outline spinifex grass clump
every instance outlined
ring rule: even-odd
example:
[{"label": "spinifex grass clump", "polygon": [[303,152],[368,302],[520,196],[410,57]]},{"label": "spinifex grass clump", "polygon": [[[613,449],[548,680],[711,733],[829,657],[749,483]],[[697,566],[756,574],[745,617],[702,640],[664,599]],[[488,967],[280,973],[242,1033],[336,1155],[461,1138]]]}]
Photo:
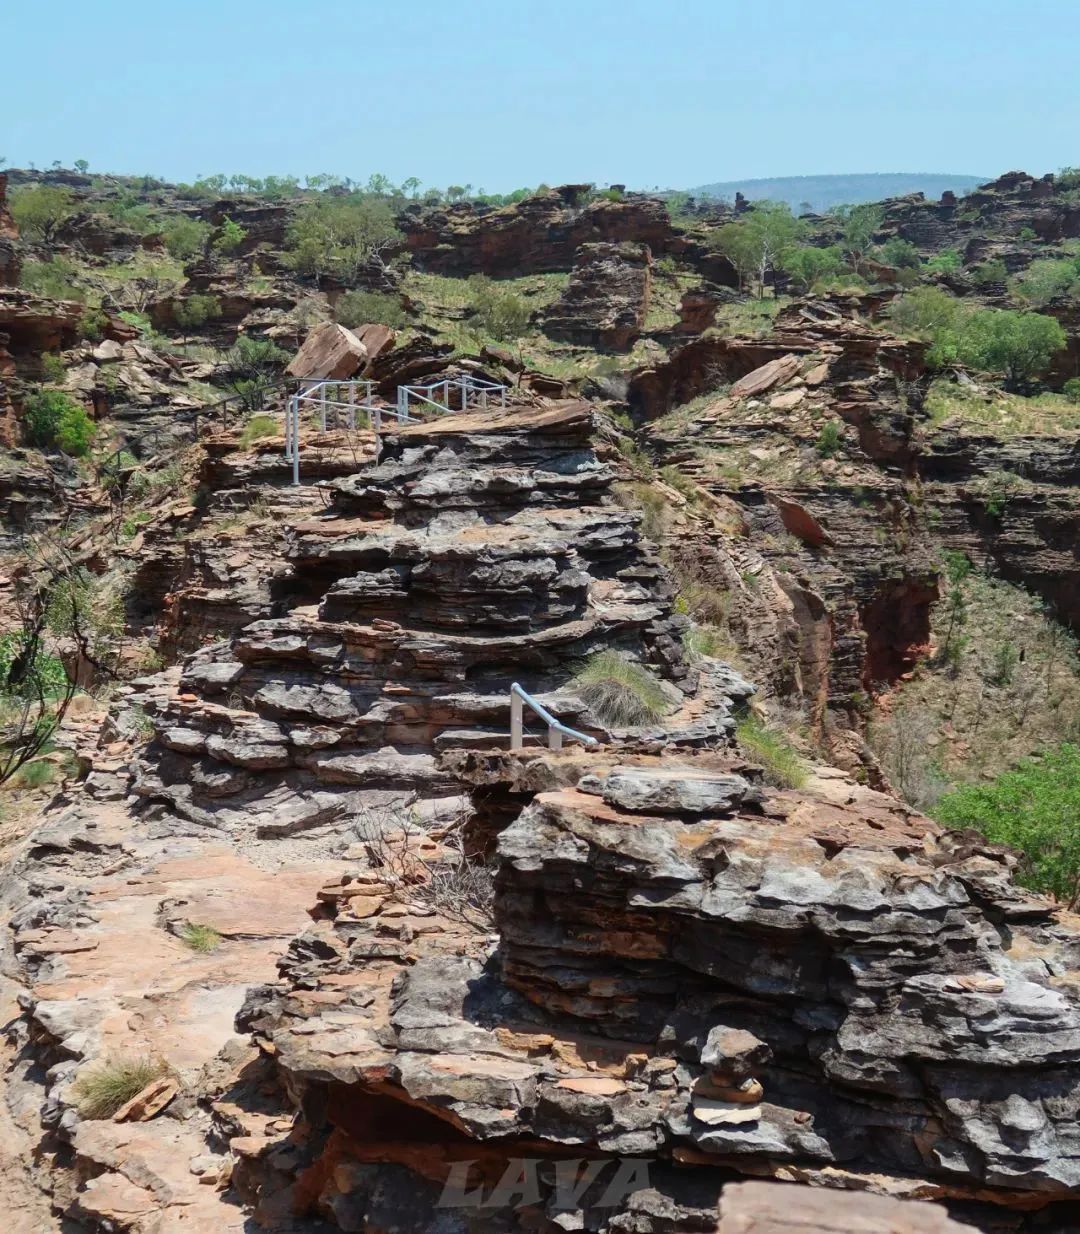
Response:
[{"label": "spinifex grass clump", "polygon": [[805,784],[807,777],[806,768],[797,752],[785,736],[777,730],[766,725],[754,715],[749,715],[738,723],[736,730],[738,743],[747,757],[761,764],[764,770],[766,783],[782,788],[799,788]]},{"label": "spinifex grass clump", "polygon": [[195,923],[188,923],[180,935],[181,941],[191,950],[200,953],[211,953],[223,942],[222,935],[213,927],[208,925]]},{"label": "spinifex grass clump", "polygon": [[612,650],[595,653],[586,663],[575,682],[580,694],[596,716],[605,724],[616,727],[635,727],[654,722],[667,712],[669,704],[660,682],[649,671]]},{"label": "spinifex grass clump", "polygon": [[149,1057],[130,1058],[112,1057],[79,1075],[74,1087],[79,1113],[84,1119],[108,1119],[153,1081],[169,1073],[169,1067],[162,1059]]}]

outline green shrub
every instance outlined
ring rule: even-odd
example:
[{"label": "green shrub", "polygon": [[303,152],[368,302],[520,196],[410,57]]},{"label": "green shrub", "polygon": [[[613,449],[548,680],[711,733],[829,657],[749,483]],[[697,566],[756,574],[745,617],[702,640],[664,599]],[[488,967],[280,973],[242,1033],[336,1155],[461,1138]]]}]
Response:
[{"label": "green shrub", "polygon": [[242,245],[247,236],[247,230],[226,215],[221,224],[218,234],[212,242],[212,247],[217,251],[225,254],[234,252]]},{"label": "green shrub", "polygon": [[1003,773],[989,784],[964,786],[940,799],[934,814],[945,826],[977,829],[992,842],[1010,845],[1022,854],[1016,877],[1020,884],[1050,894],[1074,909],[1080,899],[1080,768],[1080,746],[1066,743],[1038,758],[1025,759],[1013,770]]},{"label": "green shrub", "polygon": [[724,632],[713,626],[694,624],[683,635],[683,647],[688,659],[693,663],[703,658],[720,658],[729,650],[730,642]]},{"label": "green shrub", "polygon": [[801,758],[784,734],[764,723],[753,714],[749,714],[736,726],[736,736],[740,746],[747,757],[761,764],[764,770],[766,783],[781,788],[800,788],[806,783],[807,773]]},{"label": "green shrub", "polygon": [[216,929],[209,925],[194,923],[188,923],[180,935],[181,941],[191,950],[198,953],[210,953],[216,950],[221,944],[223,940],[222,936]]},{"label": "green shrub", "polygon": [[74,263],[62,257],[55,257],[46,261],[28,261],[23,264],[20,276],[20,285],[26,290],[48,298],[81,302],[85,300],[85,292],[77,285],[78,269]]},{"label": "green shrub", "polygon": [[57,390],[41,389],[29,397],[26,403],[24,418],[28,435],[33,444],[46,448],[55,446],[67,454],[80,457],[88,452],[95,433],[95,426],[85,410],[66,394]]},{"label": "green shrub", "polygon": [[592,655],[575,679],[575,685],[583,699],[603,724],[618,727],[635,727],[653,723],[668,711],[670,705],[658,679],[646,669],[613,650],[605,650]]},{"label": "green shrub", "polygon": [[74,1093],[80,1115],[85,1119],[100,1120],[112,1118],[117,1111],[152,1082],[168,1074],[170,1069],[163,1060],[149,1057],[135,1058],[114,1057],[79,1074],[74,1086]]},{"label": "green shrub", "polygon": [[839,450],[842,444],[843,437],[840,425],[836,420],[828,420],[823,424],[818,436],[815,448],[821,457],[833,457]]},{"label": "green shrub", "polygon": [[959,357],[974,367],[987,371],[1004,371],[1006,386],[1010,388],[1021,386],[1047,367],[1054,353],[1064,348],[1067,340],[1061,325],[1053,317],[1029,312],[987,309],[973,313],[966,321],[959,340]]},{"label": "green shrub", "polygon": [[100,341],[104,336],[109,324],[109,317],[101,307],[88,307],[80,316],[78,327],[81,336],[90,341]]},{"label": "green shrub", "polygon": [[76,207],[75,198],[69,189],[43,184],[21,188],[14,194],[10,208],[21,233],[28,238],[49,242],[60,225],[73,214]]},{"label": "green shrub", "polygon": [[221,317],[221,307],[219,299],[213,295],[198,293],[173,302],[171,309],[173,318],[184,334],[185,339],[189,331],[197,329],[209,320]]},{"label": "green shrub", "polygon": [[51,353],[45,353],[42,357],[42,374],[45,380],[53,384],[62,384],[66,375],[66,370],[62,360],[58,355]]},{"label": "green shrub", "polygon": [[1071,378],[1065,382],[1062,388],[1062,392],[1065,398],[1071,403],[1080,404],[1080,378]]},{"label": "green shrub", "polygon": [[200,220],[183,217],[170,222],[163,234],[164,242],[168,252],[176,259],[185,261],[190,259],[203,251],[211,229],[209,225]]},{"label": "green shrub", "polygon": [[959,252],[954,249],[947,249],[932,256],[926,263],[926,267],[929,271],[941,273],[955,272],[960,269],[962,262]]},{"label": "green shrub", "polygon": [[246,424],[240,435],[240,444],[245,450],[258,441],[277,436],[280,431],[279,427],[274,418],[268,415],[255,415]]},{"label": "green shrub", "polygon": [[500,289],[491,279],[481,275],[474,275],[468,280],[473,292],[473,304],[478,324],[488,336],[501,341],[513,340],[521,337],[527,330],[531,312],[526,302],[513,291]]},{"label": "green shrub", "polygon": [[918,250],[914,244],[898,236],[893,236],[879,248],[879,254],[882,262],[896,269],[917,269],[922,265],[922,260]]},{"label": "green shrub", "polygon": [[335,308],[335,316],[337,321],[348,328],[371,323],[377,323],[392,327],[403,327],[407,321],[407,316],[396,296],[373,292],[355,290],[346,293],[339,299]]},{"label": "green shrub", "polygon": [[1027,242],[1035,241],[1037,238],[1037,234],[1034,229],[1029,226],[1026,226],[1019,229],[1018,234],[1018,239]]},{"label": "green shrub", "polygon": [[1003,261],[995,259],[983,263],[972,270],[972,279],[978,287],[986,287],[1005,283],[1008,278],[1008,271]]},{"label": "green shrub", "polygon": [[15,699],[58,698],[65,693],[68,683],[68,677],[62,660],[38,647],[32,663],[23,666],[22,672],[17,681],[10,681],[13,664],[22,657],[27,647],[26,636],[19,630],[0,637],[0,685],[8,696]]}]

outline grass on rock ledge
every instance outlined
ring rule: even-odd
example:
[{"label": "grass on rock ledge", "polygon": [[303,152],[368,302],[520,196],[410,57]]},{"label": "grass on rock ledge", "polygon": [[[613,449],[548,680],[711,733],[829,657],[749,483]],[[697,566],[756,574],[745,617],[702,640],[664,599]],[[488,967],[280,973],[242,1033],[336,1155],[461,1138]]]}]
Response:
[{"label": "grass on rock ledge", "polygon": [[80,1074],[73,1088],[80,1114],[84,1119],[98,1120],[109,1119],[129,1101],[155,1080],[169,1074],[170,1069],[163,1059],[147,1057],[135,1058],[112,1057]]},{"label": "grass on rock ledge", "polygon": [[601,722],[611,727],[639,727],[656,721],[671,708],[660,682],[652,673],[613,650],[605,650],[592,655],[574,681],[582,698]]},{"label": "grass on rock ledge", "polygon": [[807,770],[800,756],[784,734],[760,720],[757,716],[750,714],[739,722],[736,729],[737,740],[745,755],[763,767],[765,782],[773,787],[797,789],[803,787],[807,780]]}]

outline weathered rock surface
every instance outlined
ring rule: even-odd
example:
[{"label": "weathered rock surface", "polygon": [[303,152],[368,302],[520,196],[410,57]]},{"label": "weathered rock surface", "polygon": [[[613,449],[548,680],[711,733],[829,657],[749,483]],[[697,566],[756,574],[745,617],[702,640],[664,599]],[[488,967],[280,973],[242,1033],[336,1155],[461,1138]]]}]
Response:
[{"label": "weathered rock surface", "polygon": [[646,245],[620,244],[587,244],[580,247],[568,285],[558,300],[544,312],[543,328],[548,337],[573,342],[602,351],[628,351],[640,335],[648,308],[651,277],[651,255]]},{"label": "weathered rock surface", "polygon": [[519,203],[496,209],[467,204],[406,211],[398,221],[416,265],[429,272],[460,276],[481,273],[495,277],[568,270],[574,265],[576,252],[582,244],[627,242],[646,245],[655,253],[665,253],[675,241],[675,233],[663,201],[634,194],[621,201],[593,197],[589,185],[567,185],[528,197]]}]

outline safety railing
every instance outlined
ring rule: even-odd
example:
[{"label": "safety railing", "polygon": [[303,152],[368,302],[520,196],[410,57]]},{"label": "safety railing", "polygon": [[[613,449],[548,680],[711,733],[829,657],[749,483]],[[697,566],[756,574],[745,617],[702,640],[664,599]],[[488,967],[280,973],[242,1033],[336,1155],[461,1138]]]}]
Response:
[{"label": "safety railing", "polygon": [[522,750],[524,740],[524,709],[526,705],[547,725],[548,735],[548,748],[554,750],[562,749],[563,738],[567,737],[578,740],[587,745],[598,745],[597,739],[563,724],[554,717],[531,695],[515,682],[510,688],[511,704],[511,733],[510,750]]},{"label": "safety railing", "polygon": [[408,418],[412,409],[421,410],[430,407],[442,413],[475,409],[486,410],[493,406],[506,407],[507,386],[468,374],[424,385],[420,384],[398,386],[397,405],[399,419]]},{"label": "safety railing", "polygon": [[377,436],[381,431],[384,408],[374,402],[375,383],[369,380],[354,379],[350,380],[305,380],[288,400],[285,413],[285,459],[292,464],[292,484],[300,484],[300,423],[302,410],[318,416],[320,431],[326,433],[331,417],[338,426],[343,418],[349,430],[356,430],[358,414],[365,418]]}]

